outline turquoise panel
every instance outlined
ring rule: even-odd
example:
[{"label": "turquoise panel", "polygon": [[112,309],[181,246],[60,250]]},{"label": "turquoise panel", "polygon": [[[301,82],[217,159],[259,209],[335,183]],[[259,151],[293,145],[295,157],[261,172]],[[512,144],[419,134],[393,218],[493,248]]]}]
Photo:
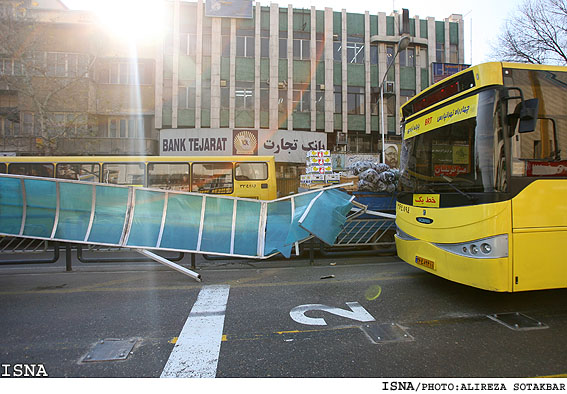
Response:
[{"label": "turquoise panel", "polygon": [[79,241],[83,241],[86,235],[91,214],[93,185],[73,183],[60,182],[60,210],[58,223],[55,238]]},{"label": "turquoise panel", "polygon": [[269,203],[267,209],[267,215],[266,234],[264,255],[269,255],[273,253],[280,252],[285,256],[289,256],[291,252],[291,245],[285,246],[285,242],[287,237],[291,220],[291,200],[283,200]]},{"label": "turquoise panel", "polygon": [[200,250],[204,252],[230,253],[230,249],[232,230],[232,220],[234,200],[230,199],[216,198],[207,198],[201,244]]},{"label": "turquoise panel", "polygon": [[239,200],[237,204],[237,210],[234,245],[234,254],[255,256],[257,254],[257,250],[261,204],[260,202],[247,201]]},{"label": "turquoise panel", "polygon": [[198,239],[203,196],[199,196],[179,194],[169,194],[166,219],[160,247],[171,249],[175,249],[196,250]]},{"label": "turquoise panel", "polygon": [[0,231],[1,233],[18,235],[20,231],[23,211],[23,200],[21,188],[21,183],[20,179],[8,178],[0,178]]},{"label": "turquoise panel", "polygon": [[128,188],[124,187],[115,187],[96,185],[96,192],[95,214],[92,228],[88,241],[94,243],[119,244],[123,233],[125,217],[128,205]]},{"label": "turquoise panel", "polygon": [[51,181],[32,179],[24,179],[26,191],[26,220],[24,230],[24,235],[29,236],[49,238],[52,232],[55,220],[57,199],[56,187],[56,183]]},{"label": "turquoise panel", "polygon": [[151,191],[139,189],[134,189],[135,193],[134,210],[134,214],[127,244],[130,246],[156,247],[162,220],[164,203],[166,194],[163,192]]}]

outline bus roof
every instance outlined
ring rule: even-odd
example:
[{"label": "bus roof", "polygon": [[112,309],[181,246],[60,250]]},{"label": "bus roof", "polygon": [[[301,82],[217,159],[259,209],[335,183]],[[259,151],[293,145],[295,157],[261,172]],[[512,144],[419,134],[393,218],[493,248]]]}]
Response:
[{"label": "bus roof", "polygon": [[112,162],[116,163],[121,162],[176,162],[180,161],[201,162],[250,162],[274,161],[274,156],[0,156],[0,162],[16,163],[20,162],[31,163],[62,162]]}]

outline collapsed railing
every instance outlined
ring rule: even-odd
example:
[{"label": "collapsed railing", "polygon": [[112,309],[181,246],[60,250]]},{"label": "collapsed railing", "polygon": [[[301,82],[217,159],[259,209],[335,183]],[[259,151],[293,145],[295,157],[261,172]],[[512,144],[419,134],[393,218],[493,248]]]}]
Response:
[{"label": "collapsed railing", "polygon": [[152,259],[200,280],[200,275],[157,255],[149,250],[163,250],[245,258],[264,259],[279,253],[289,258],[293,247],[314,236],[331,245],[341,230],[353,205],[361,211],[353,216],[364,213],[366,207],[353,201],[354,197],[338,190],[341,185],[294,195],[272,201],[266,201],[211,195],[56,179],[0,174],[0,235],[79,244],[89,244],[132,249]]}]

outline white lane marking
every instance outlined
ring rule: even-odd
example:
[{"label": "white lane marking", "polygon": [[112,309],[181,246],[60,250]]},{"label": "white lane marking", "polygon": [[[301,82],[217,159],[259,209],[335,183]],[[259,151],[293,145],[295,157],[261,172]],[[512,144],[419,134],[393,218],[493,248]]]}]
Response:
[{"label": "white lane marking", "polygon": [[290,311],[290,317],[295,321],[301,324],[310,325],[327,325],[327,324],[324,318],[314,318],[305,316],[305,312],[317,310],[324,311],[339,316],[362,322],[366,322],[375,321],[372,315],[357,302],[347,302],[346,304],[352,311],[345,310],[340,308],[327,306],[322,304],[310,304],[297,306]]},{"label": "white lane marking", "polygon": [[161,375],[162,378],[170,377],[189,378],[215,378],[216,374],[224,325],[224,321],[230,286],[226,285],[206,286],[202,288],[186,322],[173,349]]}]

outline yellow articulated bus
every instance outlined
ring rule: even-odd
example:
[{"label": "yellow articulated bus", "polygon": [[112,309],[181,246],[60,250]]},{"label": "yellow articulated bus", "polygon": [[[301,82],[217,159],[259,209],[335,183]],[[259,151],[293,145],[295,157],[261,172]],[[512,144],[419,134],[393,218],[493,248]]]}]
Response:
[{"label": "yellow articulated bus", "polygon": [[567,67],[503,63],[485,63],[462,71],[430,87],[414,97],[401,108],[403,136],[400,177],[396,216],[397,231],[396,242],[398,255],[407,263],[449,280],[487,290],[509,292],[567,287],[567,175]]},{"label": "yellow articulated bus", "polygon": [[125,185],[201,193],[215,194],[264,200],[271,200],[277,198],[275,163],[274,156],[238,156],[208,157],[140,156],[71,156],[11,157],[0,157],[0,173],[60,178]]}]

